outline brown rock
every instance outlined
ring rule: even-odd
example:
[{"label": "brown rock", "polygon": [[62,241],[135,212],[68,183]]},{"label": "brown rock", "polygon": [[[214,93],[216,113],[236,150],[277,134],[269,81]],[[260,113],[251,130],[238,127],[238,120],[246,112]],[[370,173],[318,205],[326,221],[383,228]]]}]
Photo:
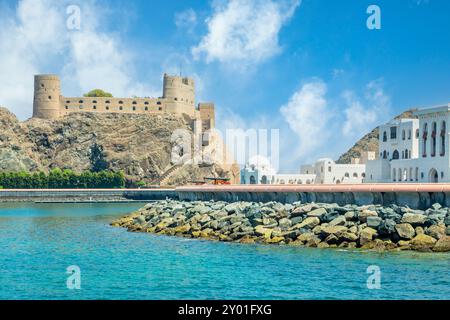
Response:
[{"label": "brown rock", "polygon": [[437,242],[433,248],[433,251],[438,252],[450,252],[450,236],[442,236]]}]

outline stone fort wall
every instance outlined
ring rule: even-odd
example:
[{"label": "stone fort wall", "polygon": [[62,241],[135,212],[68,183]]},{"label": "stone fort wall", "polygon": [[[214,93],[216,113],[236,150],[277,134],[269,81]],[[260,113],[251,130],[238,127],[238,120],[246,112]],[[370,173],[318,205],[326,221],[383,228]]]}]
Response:
[{"label": "stone fort wall", "polygon": [[156,114],[170,113],[175,114],[186,114],[194,120],[201,120],[203,129],[206,130],[215,127],[215,108],[213,103],[199,103],[197,107],[195,105],[195,84],[193,79],[177,76],[172,76],[165,74],[163,81],[163,96],[159,98],[138,98],[82,97],[66,97],[61,95],[60,78],[56,75],[36,75],[34,81],[34,91],[33,114],[33,118],[51,119],[57,119],[71,113],[78,112],[115,113]]}]

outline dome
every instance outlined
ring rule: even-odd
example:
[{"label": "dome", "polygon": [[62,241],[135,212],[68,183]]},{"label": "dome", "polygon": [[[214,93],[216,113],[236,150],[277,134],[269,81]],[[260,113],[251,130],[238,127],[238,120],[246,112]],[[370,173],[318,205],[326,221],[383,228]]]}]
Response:
[{"label": "dome", "polygon": [[251,168],[253,170],[257,170],[263,172],[267,174],[275,174],[275,171],[270,162],[268,158],[260,155],[256,155],[249,159],[249,160],[246,165],[247,168]]}]

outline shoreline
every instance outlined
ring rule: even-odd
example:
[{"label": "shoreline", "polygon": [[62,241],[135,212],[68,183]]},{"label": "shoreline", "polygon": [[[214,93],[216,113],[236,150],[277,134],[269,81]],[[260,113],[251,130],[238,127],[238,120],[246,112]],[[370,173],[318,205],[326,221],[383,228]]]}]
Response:
[{"label": "shoreline", "polygon": [[289,245],[320,248],[332,248],[365,249],[381,251],[396,251],[411,250],[425,252],[450,252],[450,209],[434,203],[428,210],[416,210],[395,205],[388,206],[374,205],[359,206],[322,203],[302,203],[284,204],[276,202],[261,203],[249,202],[196,201],[191,202],[172,200],[164,200],[149,203],[139,210],[113,221],[112,226],[125,228],[131,232],[143,232],[163,235],[210,240],[251,244]]}]

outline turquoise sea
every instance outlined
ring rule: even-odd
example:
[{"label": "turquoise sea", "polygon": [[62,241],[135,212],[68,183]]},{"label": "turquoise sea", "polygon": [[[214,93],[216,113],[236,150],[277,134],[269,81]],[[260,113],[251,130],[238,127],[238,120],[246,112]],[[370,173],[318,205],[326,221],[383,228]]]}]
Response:
[{"label": "turquoise sea", "polygon": [[[139,233],[130,233],[123,229],[108,226],[112,220],[141,206],[141,204],[0,204],[0,299],[450,299],[450,254],[398,253],[373,253],[356,251],[308,249],[302,248],[221,243],[161,236]],[[72,265],[79,266],[81,274],[81,289],[68,290],[66,268]],[[367,268],[372,265],[379,266],[381,273],[381,288],[369,290],[367,286]]]}]

